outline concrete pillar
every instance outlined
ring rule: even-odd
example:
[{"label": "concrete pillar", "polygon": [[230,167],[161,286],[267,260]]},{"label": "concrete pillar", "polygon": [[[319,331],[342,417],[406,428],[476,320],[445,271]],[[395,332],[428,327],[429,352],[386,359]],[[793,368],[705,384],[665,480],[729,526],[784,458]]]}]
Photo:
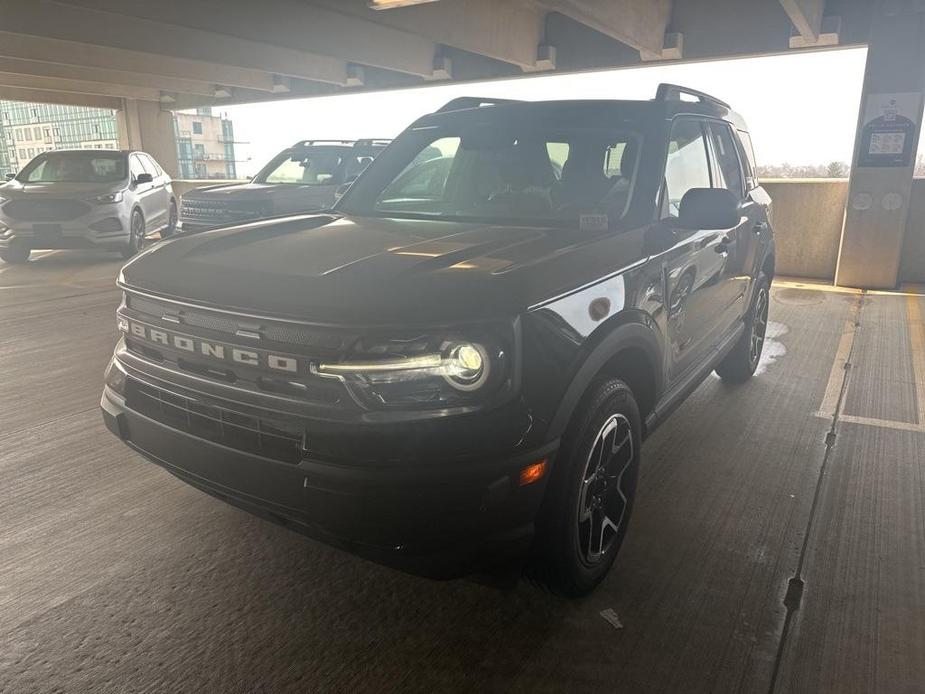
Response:
[{"label": "concrete pillar", "polygon": [[144,151],[152,155],[170,176],[179,177],[179,167],[172,112],[162,109],[158,103],[131,99],[122,99],[123,106],[118,112],[118,125],[120,145],[123,149],[134,149]]},{"label": "concrete pillar", "polygon": [[907,225],[915,157],[921,126],[925,85],[925,12],[916,9],[916,3],[880,1],[872,11],[872,24],[845,218],[836,273],[836,285],[866,288],[893,288],[897,285],[904,235]]}]

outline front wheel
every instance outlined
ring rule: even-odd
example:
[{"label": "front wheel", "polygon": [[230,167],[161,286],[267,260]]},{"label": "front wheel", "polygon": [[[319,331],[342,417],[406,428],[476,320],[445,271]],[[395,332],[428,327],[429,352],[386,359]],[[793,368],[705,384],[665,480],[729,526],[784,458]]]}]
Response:
[{"label": "front wheel", "polygon": [[162,239],[166,239],[172,237],[176,232],[178,221],[178,210],[175,202],[171,201],[168,213],[168,224],[160,233]]},{"label": "front wheel", "polygon": [[29,260],[31,252],[30,248],[11,247],[0,251],[0,259],[7,263],[14,264],[18,264],[25,263]]},{"label": "front wheel", "polygon": [[123,258],[128,259],[135,255],[143,249],[145,241],[145,225],[144,220],[140,212],[136,210],[132,213],[130,227],[130,235],[128,243],[121,251]]},{"label": "front wheel", "polygon": [[592,591],[606,576],[622,544],[631,514],[637,483],[641,450],[641,420],[637,404],[629,387],[619,379],[604,379],[593,385],[569,426],[556,461],[538,527],[538,542],[534,573],[555,592],[572,597],[582,596]]},{"label": "front wheel", "polygon": [[745,330],[736,345],[716,368],[716,373],[725,381],[731,383],[743,383],[752,377],[760,361],[766,336],[770,301],[770,281],[762,272],[757,279],[751,308],[745,319]]}]

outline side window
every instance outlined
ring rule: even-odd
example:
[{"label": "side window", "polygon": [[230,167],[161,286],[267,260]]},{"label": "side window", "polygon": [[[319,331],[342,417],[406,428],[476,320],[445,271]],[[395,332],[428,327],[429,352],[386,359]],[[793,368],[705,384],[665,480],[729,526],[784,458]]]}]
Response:
[{"label": "side window", "polygon": [[686,192],[693,188],[708,188],[712,185],[705,137],[701,121],[686,118],[677,120],[673,124],[670,137],[665,175],[666,197],[669,214],[678,216],[681,200]]},{"label": "side window", "polygon": [[724,124],[712,122],[708,126],[710,131],[714,154],[718,166],[716,187],[723,187],[733,192],[740,198],[744,197],[745,189],[739,155],[736,149],[735,143],[730,127]]},{"label": "side window", "polygon": [[738,131],[738,137],[735,141],[740,150],[741,157],[745,171],[747,189],[750,190],[758,186],[757,173],[757,167],[752,142],[749,133],[742,131]]},{"label": "side window", "polygon": [[141,156],[144,167],[155,178],[159,177],[163,172],[159,166],[150,155],[145,154]]},{"label": "side window", "polygon": [[130,158],[130,168],[131,176],[133,180],[139,176],[140,174],[147,173],[144,168],[138,156],[133,154]]},{"label": "side window", "polygon": [[569,155],[570,147],[567,142],[546,142],[546,149],[556,180],[561,180],[562,176],[562,172]]}]

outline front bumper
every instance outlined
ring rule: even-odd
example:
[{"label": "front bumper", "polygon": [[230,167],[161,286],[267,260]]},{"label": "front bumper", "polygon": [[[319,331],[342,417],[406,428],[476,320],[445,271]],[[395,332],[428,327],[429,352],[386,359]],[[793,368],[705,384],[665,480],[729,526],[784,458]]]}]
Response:
[{"label": "front bumper", "polygon": [[11,230],[8,235],[0,238],[0,250],[16,247],[34,249],[118,248],[127,243],[129,239],[130,221],[127,214],[118,205],[100,207],[76,219],[61,222],[41,223],[12,219],[5,216],[0,217],[0,222]]},{"label": "front bumper", "polygon": [[[243,509],[360,556],[416,574],[440,579],[509,567],[523,560],[532,545],[534,525],[558,442],[509,457],[487,460],[456,462],[448,452],[446,460],[428,462],[349,465],[304,459],[296,464],[280,462],[195,436],[132,410],[121,395],[106,386],[100,403],[106,427],[133,449],[191,485]],[[546,476],[531,485],[519,486],[519,475],[524,466],[543,459],[548,460]]]}]

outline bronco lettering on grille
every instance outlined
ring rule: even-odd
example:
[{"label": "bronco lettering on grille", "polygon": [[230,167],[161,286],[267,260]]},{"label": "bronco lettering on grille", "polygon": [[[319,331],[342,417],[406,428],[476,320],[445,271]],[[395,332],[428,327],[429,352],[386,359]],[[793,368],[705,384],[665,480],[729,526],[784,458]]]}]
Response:
[{"label": "bronco lettering on grille", "polygon": [[132,336],[154,344],[170,347],[178,350],[192,353],[211,360],[228,361],[253,367],[261,367],[277,371],[295,374],[308,372],[308,363],[292,356],[275,354],[260,350],[249,349],[227,344],[210,341],[173,333],[132,321],[128,321],[128,331]]}]

